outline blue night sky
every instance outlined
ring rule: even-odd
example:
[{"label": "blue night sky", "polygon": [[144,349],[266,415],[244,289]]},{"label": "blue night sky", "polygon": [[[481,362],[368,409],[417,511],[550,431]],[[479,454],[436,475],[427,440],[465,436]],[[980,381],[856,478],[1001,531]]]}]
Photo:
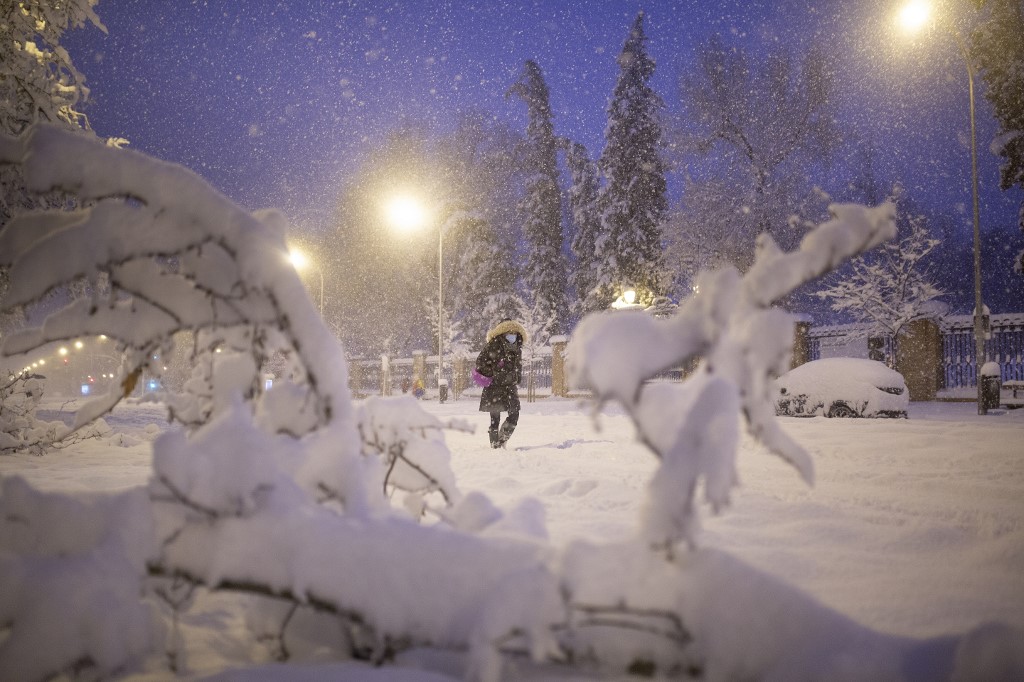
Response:
[{"label": "blue night sky", "polygon": [[[894,33],[891,18],[896,5],[877,0],[757,2],[590,0],[571,1],[385,2],[313,0],[270,2],[103,0],[96,8],[109,33],[90,27],[68,33],[63,41],[92,91],[85,111],[98,135],[129,138],[132,148],[190,167],[247,209],[280,206],[301,229],[324,230],[330,223],[341,183],[403,117],[448,133],[462,111],[484,110],[525,129],[525,107],[503,97],[526,59],[535,59],[546,72],[558,134],[583,142],[595,157],[601,151],[606,105],[618,73],[615,58],[639,8],[647,12],[648,49],[659,65],[653,83],[671,113],[679,110],[678,77],[694,63],[697,49],[713,32],[754,51],[775,44],[800,47],[815,38],[839,57],[840,123],[845,132],[875,144],[880,175],[908,186],[920,202],[956,216],[966,241],[970,238],[970,188],[966,74],[952,39],[937,31],[913,44]],[[979,151],[983,231],[1020,241],[1014,225],[1021,192],[998,192],[998,159],[988,151],[996,127],[987,104],[979,93]],[[1022,299],[1019,277],[1010,295]]]}]

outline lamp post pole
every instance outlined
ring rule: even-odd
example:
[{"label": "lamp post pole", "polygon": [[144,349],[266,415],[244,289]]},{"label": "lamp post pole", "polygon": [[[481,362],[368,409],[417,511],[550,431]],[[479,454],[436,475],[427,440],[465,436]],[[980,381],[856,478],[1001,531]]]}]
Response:
[{"label": "lamp post pole", "polygon": [[966,44],[960,34],[953,27],[948,27],[955,40],[964,60],[968,79],[971,146],[972,194],[973,214],[973,265],[975,304],[973,323],[975,342],[975,368],[977,380],[977,406],[979,415],[986,415],[987,411],[983,398],[983,385],[981,369],[985,361],[985,340],[984,307],[982,297],[979,195],[975,109],[974,67]]},{"label": "lamp post pole", "polygon": [[320,288],[319,309],[320,315],[323,319],[324,288],[324,278],[322,269],[318,265],[316,268],[320,278]]},{"label": "lamp post pole", "polygon": [[438,317],[438,378],[439,402],[442,402],[443,360],[444,355],[443,340],[443,236],[445,224],[439,225],[438,246],[438,292],[439,296]]},{"label": "lamp post pole", "polygon": [[314,264],[307,258],[303,252],[297,249],[289,249],[287,258],[296,271],[300,271],[310,265],[314,268],[319,276],[320,282],[319,309],[320,316],[323,317],[324,289],[324,277],[322,268],[318,265]]},{"label": "lamp post pole", "polygon": [[[964,60],[968,78],[971,149],[972,199],[973,207],[973,265],[975,304],[973,320],[973,326],[975,341],[975,368],[977,380],[977,406],[979,415],[985,415],[987,411],[983,398],[984,393],[981,369],[985,361],[986,318],[982,295],[981,258],[978,176],[975,109],[974,67],[967,44],[955,27],[941,16],[936,18],[952,36]],[[916,0],[905,6],[900,14],[900,18],[905,27],[915,31],[927,22],[932,11],[929,3]]]}]

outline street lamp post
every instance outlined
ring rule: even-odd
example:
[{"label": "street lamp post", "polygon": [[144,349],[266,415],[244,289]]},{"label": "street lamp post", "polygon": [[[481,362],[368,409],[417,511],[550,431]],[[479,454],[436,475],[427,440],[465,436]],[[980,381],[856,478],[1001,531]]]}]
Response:
[{"label": "street lamp post", "polygon": [[[402,229],[417,229],[425,225],[428,221],[428,212],[420,201],[408,195],[400,195],[391,198],[386,207],[387,218],[392,224]],[[443,371],[444,344],[443,340],[444,324],[443,289],[443,236],[449,221],[445,218],[438,226],[438,344],[438,379],[439,401],[443,402],[444,391],[442,391]]]},{"label": "street lamp post", "polygon": [[443,338],[443,309],[443,240],[444,226],[442,223],[438,230],[438,294],[439,298],[438,313],[438,380],[439,402],[444,402],[445,392],[442,388],[443,376],[443,357],[444,353]]},{"label": "street lamp post", "polygon": [[[983,397],[983,385],[981,371],[985,358],[986,317],[982,297],[979,194],[975,110],[974,66],[966,43],[958,31],[947,22],[943,21],[944,26],[952,36],[964,60],[968,80],[971,147],[972,194],[973,216],[973,268],[975,303],[973,322],[975,341],[975,368],[977,380],[977,407],[979,415],[986,415],[987,411]],[[915,1],[905,6],[899,16],[901,22],[907,30],[917,30],[926,24],[931,15],[931,8],[926,2]]]},{"label": "street lamp post", "polygon": [[[296,249],[290,249],[288,256],[290,262],[296,270],[301,270],[310,265],[309,259],[300,251]],[[323,316],[324,288],[324,280],[323,273],[320,267],[313,265],[318,274],[320,279],[319,311],[322,318]]]}]

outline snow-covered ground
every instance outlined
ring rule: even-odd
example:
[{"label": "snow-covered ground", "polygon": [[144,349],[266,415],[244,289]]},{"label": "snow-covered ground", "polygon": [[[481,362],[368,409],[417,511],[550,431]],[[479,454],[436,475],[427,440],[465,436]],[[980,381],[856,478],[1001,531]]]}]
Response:
[{"label": "snow-covered ground", "polygon": [[[973,403],[911,403],[909,420],[782,419],[784,428],[810,450],[816,466],[816,484],[809,489],[791,468],[746,440],[738,457],[742,485],[724,514],[706,518],[702,544],[719,548],[796,586],[864,625],[891,634],[923,637],[963,631],[993,619],[1024,629],[1024,410],[1000,411],[979,418]],[[506,450],[490,450],[486,434],[487,415],[477,412],[475,401],[423,402],[429,412],[448,418],[462,416],[478,427],[475,435],[452,432],[447,437],[461,491],[481,490],[508,510],[531,498],[543,506],[548,532],[556,543],[578,537],[612,541],[626,537],[636,526],[644,488],[656,461],[635,439],[629,419],[611,408],[594,420],[588,408],[573,400],[548,399],[524,405],[519,427]],[[153,403],[122,405],[106,421],[112,429],[105,435],[41,456],[19,454],[0,457],[0,476],[20,475],[42,490],[111,491],[143,484],[149,475],[149,442],[166,427],[162,406]],[[188,655],[189,670],[198,673],[268,657],[256,651],[260,646],[235,637],[242,624],[218,616],[215,601],[207,600],[205,614],[193,614],[185,625],[202,636],[191,638],[197,648]]]}]

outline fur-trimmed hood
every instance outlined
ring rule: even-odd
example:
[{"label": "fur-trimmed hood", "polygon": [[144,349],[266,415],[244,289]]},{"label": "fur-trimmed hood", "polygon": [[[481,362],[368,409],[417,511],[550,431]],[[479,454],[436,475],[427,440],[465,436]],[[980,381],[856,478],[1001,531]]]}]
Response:
[{"label": "fur-trimmed hood", "polygon": [[489,342],[494,338],[505,334],[514,332],[520,335],[523,344],[527,343],[528,335],[524,327],[518,322],[511,320],[504,320],[487,332],[486,341]]}]

